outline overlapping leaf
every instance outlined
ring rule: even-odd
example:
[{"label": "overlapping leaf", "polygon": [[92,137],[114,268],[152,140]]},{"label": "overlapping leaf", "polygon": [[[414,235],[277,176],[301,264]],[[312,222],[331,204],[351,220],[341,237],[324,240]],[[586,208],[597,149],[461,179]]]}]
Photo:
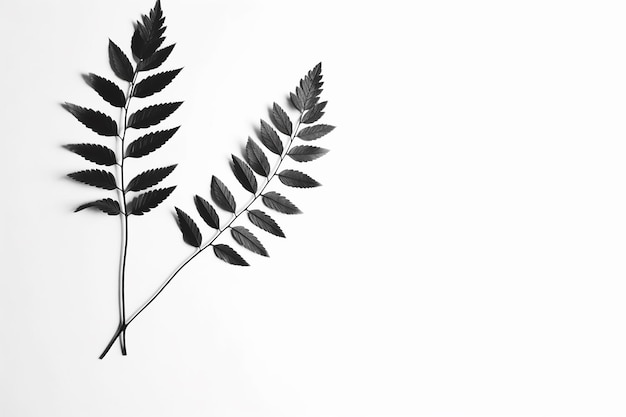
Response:
[{"label": "overlapping leaf", "polygon": [[200,215],[207,225],[215,229],[219,229],[220,225],[219,217],[216,211],[211,204],[200,196],[196,195],[194,198],[194,202],[197,210]]},{"label": "overlapping leaf", "polygon": [[117,188],[115,177],[111,173],[107,171],[93,169],[95,170],[85,170],[71,173],[67,176],[76,181],[92,186],[108,190],[112,190]]},{"label": "overlapping leaf", "polygon": [[83,77],[86,83],[93,89],[107,102],[116,107],[124,107],[126,100],[124,93],[116,84],[109,80],[92,73],[83,75]]},{"label": "overlapping leaf", "polygon": [[162,203],[173,191],[177,187],[173,186],[172,187],[156,189],[138,195],[131,201],[127,204],[127,214],[142,215],[152,210]]},{"label": "overlapping leaf", "polygon": [[256,178],[250,167],[243,161],[234,155],[232,155],[232,162],[233,160],[232,169],[234,174],[237,179],[245,189],[251,193],[256,193],[257,189],[257,183]]},{"label": "overlapping leaf", "polygon": [[234,198],[232,194],[223,182],[213,175],[211,183],[211,196],[216,205],[222,209],[229,212],[234,213],[236,212],[236,203]]},{"label": "overlapping leaf", "polygon": [[112,150],[105,146],[94,144],[71,144],[63,146],[68,150],[81,156],[86,159],[99,165],[110,166],[116,164],[116,158],[115,154]]},{"label": "overlapping leaf", "polygon": [[302,116],[302,123],[308,124],[313,123],[319,120],[324,114],[323,110],[328,102],[323,102],[315,105]]},{"label": "overlapping leaf", "polygon": [[125,191],[140,191],[151,187],[157,184],[173,172],[177,165],[175,164],[170,166],[148,170],[141,173],[132,179],[128,184]]},{"label": "overlapping leaf", "polygon": [[190,245],[197,248],[201,246],[202,242],[202,235],[198,227],[191,217],[182,210],[176,207],[175,208],[179,227],[183,235],[183,240]]},{"label": "overlapping leaf", "polygon": [[158,124],[169,116],[181,106],[182,102],[172,102],[174,103],[169,103],[153,105],[139,110],[131,115],[128,120],[128,127],[137,129],[142,128],[146,128]]},{"label": "overlapping leaf", "polygon": [[75,117],[80,122],[98,134],[104,136],[116,136],[118,133],[117,123],[108,116],[101,112],[86,108],[70,103],[65,103],[61,106]]},{"label": "overlapping leaf", "polygon": [[161,131],[152,132],[142,136],[128,145],[126,150],[125,157],[129,157],[138,158],[147,155],[164,145],[178,130],[180,126],[174,128]]},{"label": "overlapping leaf", "polygon": [[120,214],[120,207],[118,202],[110,198],[98,200],[83,204],[76,208],[75,211],[76,212],[89,208],[95,208],[109,215],[116,215]]},{"label": "overlapping leaf", "polygon": [[249,266],[249,264],[233,249],[229,246],[224,244],[217,244],[213,246],[215,255],[220,259],[228,263],[233,265],[244,266]]},{"label": "overlapping leaf", "polygon": [[263,256],[269,256],[267,251],[258,239],[246,228],[242,226],[232,226],[231,229],[231,234],[234,240],[239,244],[245,248],[253,252]]}]

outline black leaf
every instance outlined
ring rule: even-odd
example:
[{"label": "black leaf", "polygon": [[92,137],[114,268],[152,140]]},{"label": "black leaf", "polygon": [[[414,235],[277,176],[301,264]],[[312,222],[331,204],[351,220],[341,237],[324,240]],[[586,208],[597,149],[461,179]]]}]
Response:
[{"label": "black leaf", "polygon": [[190,245],[197,248],[201,246],[202,242],[202,235],[198,227],[191,217],[183,211],[176,207],[175,208],[177,215],[178,225],[183,235],[183,240]]},{"label": "black leaf", "polygon": [[130,61],[124,53],[113,41],[109,40],[109,59],[110,65],[115,74],[120,78],[128,82],[132,82],[134,77],[134,72]]},{"label": "black leaf", "polygon": [[109,190],[112,190],[117,188],[115,177],[109,172],[102,170],[84,170],[68,174],[68,178],[69,177],[76,181],[92,186]]},{"label": "black leaf", "polygon": [[107,147],[95,144],[70,144],[64,146],[66,149],[79,155],[86,159],[99,165],[110,166],[116,164],[116,157],[114,152]]},{"label": "black leaf", "polygon": [[137,195],[127,206],[127,214],[141,215],[155,208],[171,194],[176,187],[171,187],[153,190]]},{"label": "black leaf", "polygon": [[267,214],[260,210],[248,210],[248,217],[251,223],[264,230],[274,235],[281,237],[285,237],[284,233],[274,220]]},{"label": "black leaf", "polygon": [[138,158],[146,155],[154,151],[163,145],[176,133],[180,126],[174,128],[147,134],[130,143],[126,150],[125,157],[129,157]]},{"label": "black leaf", "polygon": [[154,105],[141,109],[131,115],[128,120],[128,127],[137,129],[142,128],[146,128],[159,123],[165,119],[180,107],[183,102],[173,102],[175,103],[170,103]]},{"label": "black leaf", "polygon": [[321,184],[306,174],[299,171],[286,169],[280,172],[278,176],[281,182],[286,185],[291,187],[302,188],[310,188],[320,186]]},{"label": "black leaf", "polygon": [[61,106],[74,116],[79,121],[87,127],[102,136],[117,136],[117,123],[108,116],[98,111],[86,108],[69,103],[65,103]]},{"label": "black leaf", "polygon": [[249,266],[249,264],[233,249],[227,245],[223,244],[213,245],[214,252],[217,257],[222,260],[228,263],[233,265],[244,266]]},{"label": "black leaf", "polygon": [[171,45],[157,51],[149,57],[141,61],[138,65],[138,71],[146,71],[158,68],[168,57],[174,48],[175,44]]},{"label": "black leaf", "polygon": [[321,147],[303,145],[302,146],[298,146],[291,148],[288,154],[291,158],[299,162],[306,162],[314,160],[319,158],[323,156],[330,151]]},{"label": "black leaf", "polygon": [[96,208],[109,215],[117,215],[121,213],[120,207],[117,201],[109,198],[105,198],[107,199],[103,199],[86,203],[76,208],[74,212],[77,212],[87,208]]},{"label": "black leaf", "polygon": [[223,182],[213,175],[211,183],[211,196],[216,205],[224,210],[232,213],[236,213],[236,203],[233,196]]},{"label": "black leaf", "polygon": [[311,109],[304,113],[302,119],[302,123],[308,124],[313,123],[319,120],[324,114],[323,110],[328,102],[323,102],[317,104]]},{"label": "black leaf", "polygon": [[182,69],[183,68],[156,74],[148,77],[137,84],[134,88],[133,96],[142,98],[150,96],[162,90],[175,78]]},{"label": "black leaf", "polygon": [[285,197],[280,194],[276,192],[271,191],[262,195],[262,202],[269,208],[284,214],[299,214],[303,212]]},{"label": "black leaf", "polygon": [[194,198],[194,202],[198,212],[202,218],[210,227],[215,229],[219,229],[219,217],[216,211],[211,204],[200,196],[196,195]]},{"label": "black leaf", "polygon": [[311,126],[300,130],[297,136],[303,140],[308,141],[314,140],[324,136],[332,131],[335,127],[330,125],[322,124]]},{"label": "black leaf", "polygon": [[261,148],[249,137],[246,147],[245,157],[246,161],[255,172],[260,175],[266,177],[270,174],[270,166],[267,158]]},{"label": "black leaf", "polygon": [[301,98],[297,95],[293,93],[290,93],[290,100],[294,107],[301,112],[304,110],[304,103]]},{"label": "black leaf", "polygon": [[173,165],[161,168],[153,169],[148,170],[141,173],[132,179],[128,184],[125,191],[140,191],[151,187],[157,184],[170,174],[175,169],[177,165]]},{"label": "black leaf", "polygon": [[292,132],[292,124],[288,116],[284,110],[276,103],[274,103],[272,112],[270,112],[270,118],[275,127],[282,133],[286,135],[290,136]]},{"label": "black leaf", "polygon": [[255,194],[257,190],[257,183],[256,178],[254,174],[248,165],[243,161],[234,155],[232,155],[232,169],[235,176],[244,188],[251,193]]},{"label": "black leaf", "polygon": [[161,38],[165,30],[163,26],[165,19],[163,16],[159,0],[150,12],[148,16],[142,14],[142,21],[136,22],[135,32],[133,36],[132,45],[133,54],[140,59],[146,58],[153,54],[154,52],[162,42],[164,38]]},{"label": "black leaf", "polygon": [[268,124],[263,120],[261,120],[260,137],[260,141],[272,152],[278,155],[282,155],[283,149],[283,144],[275,130]]},{"label": "black leaf", "polygon": [[92,88],[107,102],[116,107],[124,107],[126,103],[126,99],[123,91],[113,82],[92,73],[83,75],[83,78],[88,85]]},{"label": "black leaf", "polygon": [[263,256],[269,256],[266,250],[258,239],[246,228],[242,226],[235,226],[231,228],[231,234],[234,240],[242,246],[247,249],[253,252]]}]

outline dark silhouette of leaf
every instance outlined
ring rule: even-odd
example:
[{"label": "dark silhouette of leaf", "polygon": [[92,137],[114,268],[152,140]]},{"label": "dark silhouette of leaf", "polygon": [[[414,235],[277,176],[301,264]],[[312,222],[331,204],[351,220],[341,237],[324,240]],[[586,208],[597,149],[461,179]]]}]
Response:
[{"label": "dark silhouette of leaf", "polygon": [[302,123],[308,124],[313,123],[319,120],[324,114],[323,110],[328,102],[322,102],[314,105],[312,109],[307,111],[302,118]]},{"label": "dark silhouette of leaf", "polygon": [[260,210],[248,210],[248,217],[251,223],[264,230],[274,235],[281,237],[285,237],[284,233],[274,220],[267,214]]},{"label": "dark silhouette of leaf", "polygon": [[243,161],[234,155],[232,155],[232,169],[235,176],[244,188],[251,193],[256,193],[257,189],[257,183],[256,178],[254,174],[248,165]]},{"label": "dark silhouette of leaf", "polygon": [[299,214],[303,212],[285,197],[280,194],[276,192],[271,191],[262,195],[262,202],[269,208],[284,214]]},{"label": "dark silhouette of leaf", "polygon": [[157,189],[146,192],[138,195],[131,201],[127,204],[127,214],[141,215],[155,208],[167,198],[177,186],[172,186],[172,187]]},{"label": "dark silhouette of leaf", "polygon": [[165,19],[163,16],[159,0],[150,12],[148,16],[142,14],[142,22],[137,20],[131,46],[133,53],[137,58],[142,59],[146,58],[153,54],[163,41],[165,39],[161,37],[165,30],[163,26]]},{"label": "dark silhouette of leaf", "polygon": [[233,249],[227,245],[223,244],[217,244],[213,246],[215,255],[220,259],[228,263],[233,265],[244,266],[249,266],[249,264]]},{"label": "dark silhouette of leaf", "polygon": [[249,137],[246,147],[245,157],[246,161],[255,172],[260,175],[266,177],[270,174],[270,166],[267,158],[261,148]]},{"label": "dark silhouette of leaf", "polygon": [[300,131],[297,135],[300,139],[307,141],[311,141],[319,138],[331,132],[335,127],[330,125],[322,124],[311,126],[305,128]]},{"label": "dark silhouette of leaf", "polygon": [[99,165],[110,166],[116,164],[116,157],[114,152],[107,147],[95,144],[70,144],[64,146],[66,149],[79,155],[86,159]]},{"label": "dark silhouette of leaf", "polygon": [[180,126],[170,129],[146,134],[129,144],[126,150],[125,157],[129,157],[138,158],[149,154],[162,146],[177,132]]},{"label": "dark silhouette of leaf", "polygon": [[133,96],[142,98],[150,96],[164,89],[178,74],[183,68],[156,74],[148,77],[137,84],[134,88]]},{"label": "dark silhouette of leaf", "polygon": [[310,146],[303,145],[291,148],[288,154],[291,158],[299,162],[306,162],[314,160],[319,158],[323,156],[330,151],[326,149],[314,146]]},{"label": "dark silhouette of leaf", "polygon": [[96,187],[105,189],[110,190],[116,189],[117,187],[115,178],[110,172],[102,170],[84,170],[68,174],[68,177],[76,181],[89,185]]},{"label": "dark silhouette of leaf", "polygon": [[128,123],[128,127],[137,129],[142,128],[146,128],[159,123],[165,119],[180,107],[183,102],[173,102],[175,103],[170,103],[154,105],[141,109],[129,116]]},{"label": "dark silhouette of leaf", "polygon": [[242,226],[235,226],[231,228],[231,234],[234,240],[242,246],[247,249],[253,252],[263,256],[269,256],[266,250],[258,239],[246,228]]},{"label": "dark silhouette of leaf", "polygon": [[272,152],[278,155],[282,155],[283,149],[283,144],[275,130],[268,124],[263,120],[261,120],[260,137],[260,141]]},{"label": "dark silhouette of leaf", "polygon": [[129,59],[123,52],[113,41],[109,40],[109,59],[110,65],[115,74],[120,78],[128,82],[132,82],[134,77],[134,73],[133,68]]},{"label": "dark silhouette of leaf", "polygon": [[233,196],[223,182],[213,175],[211,185],[211,196],[216,205],[222,209],[229,212],[234,213],[236,212],[236,203]]},{"label": "dark silhouette of leaf", "polygon": [[173,44],[168,46],[157,51],[149,57],[141,61],[138,65],[138,71],[146,71],[158,68],[168,57],[171,53],[175,45]]},{"label": "dark silhouette of leaf", "polygon": [[92,73],[83,75],[83,78],[88,85],[93,89],[107,102],[116,107],[124,107],[126,103],[126,99],[123,91],[113,82]]},{"label": "dark silhouette of leaf", "polygon": [[183,240],[190,245],[199,248],[202,243],[202,235],[198,227],[192,218],[179,208],[175,207],[177,215],[177,221],[178,225],[183,235]]},{"label": "dark silhouette of leaf", "polygon": [[291,187],[302,188],[310,188],[320,186],[321,184],[306,174],[299,171],[286,169],[280,172],[278,176],[281,182],[286,185]]},{"label": "dark silhouette of leaf", "polygon": [[148,170],[141,173],[132,179],[128,184],[125,191],[140,191],[151,187],[157,184],[170,174],[175,169],[177,165],[173,165],[161,168],[153,169]]},{"label": "dark silhouette of leaf", "polygon": [[121,213],[120,207],[118,202],[110,198],[94,201],[81,205],[74,210],[77,212],[87,208],[96,208],[109,215],[117,215]]},{"label": "dark silhouette of leaf", "polygon": [[74,116],[79,121],[87,127],[102,136],[117,136],[117,123],[108,116],[98,111],[86,108],[69,103],[65,103],[61,106]]},{"label": "dark silhouette of leaf", "polygon": [[196,195],[194,198],[194,202],[198,212],[207,225],[214,229],[219,229],[219,223],[220,225],[219,217],[216,211],[211,204],[200,196]]},{"label": "dark silhouette of leaf", "polygon": [[293,93],[290,93],[290,100],[292,104],[295,108],[301,112],[304,110],[304,103],[300,97]]},{"label": "dark silhouette of leaf", "polygon": [[282,133],[286,135],[290,136],[292,132],[292,124],[288,116],[284,110],[276,103],[274,103],[272,112],[270,114],[270,119],[276,128]]}]

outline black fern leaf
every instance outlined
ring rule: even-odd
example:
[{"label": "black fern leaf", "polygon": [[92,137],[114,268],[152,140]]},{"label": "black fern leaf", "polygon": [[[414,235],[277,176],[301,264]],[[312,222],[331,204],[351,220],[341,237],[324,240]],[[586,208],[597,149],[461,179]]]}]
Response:
[{"label": "black fern leaf", "polygon": [[149,188],[157,184],[173,172],[177,165],[175,164],[170,166],[148,170],[141,173],[132,179],[128,184],[125,191],[141,191],[145,189]]},{"label": "black fern leaf", "polygon": [[168,103],[149,106],[131,114],[128,120],[128,127],[137,129],[142,128],[146,128],[158,124],[169,116],[181,106],[182,102],[174,102],[172,103]]},{"label": "black fern leaf", "polygon": [[164,145],[178,130],[180,126],[170,129],[146,134],[129,144],[125,153],[125,157],[129,157],[138,158],[147,155]]},{"label": "black fern leaf", "polygon": [[75,117],[81,123],[98,134],[104,136],[117,136],[118,132],[117,123],[108,116],[98,111],[86,108],[70,103],[65,103],[61,106]]},{"label": "black fern leaf", "polygon": [[273,153],[278,155],[282,155],[283,150],[283,144],[275,130],[267,123],[263,119],[260,122],[261,125],[260,130],[260,141]]},{"label": "black fern leaf", "polygon": [[68,174],[68,177],[76,181],[92,186],[108,190],[112,190],[117,188],[117,186],[115,178],[110,172],[102,170],[84,170]]},{"label": "black fern leaf", "polygon": [[194,202],[197,210],[200,215],[207,225],[214,229],[219,229],[220,225],[219,217],[216,211],[210,203],[207,200],[197,195],[194,198]]},{"label": "black fern leaf", "polygon": [[114,152],[107,147],[95,144],[70,144],[63,146],[68,150],[81,156],[86,159],[99,165],[110,166],[116,164],[116,157]]},{"label": "black fern leaf", "polygon": [[334,126],[323,124],[319,124],[311,126],[305,128],[300,131],[297,136],[301,139],[307,141],[311,141],[322,137],[334,130]]},{"label": "black fern leaf", "polygon": [[319,103],[313,106],[313,108],[309,110],[303,115],[302,119],[302,123],[308,124],[313,123],[319,120],[324,114],[323,110],[328,102],[324,101],[326,102]]},{"label": "black fern leaf", "polygon": [[297,146],[292,148],[288,153],[289,156],[296,161],[301,162],[306,162],[314,160],[319,158],[323,156],[329,152],[328,150],[320,147],[303,145],[301,146]]},{"label": "black fern leaf", "polygon": [[266,250],[259,240],[246,228],[242,226],[232,226],[231,229],[231,234],[234,240],[239,244],[245,248],[253,252],[263,256],[269,256]]},{"label": "black fern leaf", "polygon": [[275,221],[267,214],[260,210],[255,209],[253,210],[248,210],[248,220],[256,226],[274,235],[285,238],[285,234]]},{"label": "black fern leaf", "polygon": [[220,259],[228,263],[233,265],[244,266],[249,266],[249,264],[233,249],[229,246],[224,244],[217,244],[213,246],[215,255]]},{"label": "black fern leaf", "polygon": [[164,24],[165,18],[164,18],[159,0],[157,0],[155,5],[148,15],[142,15],[142,20],[136,22],[135,29],[131,44],[131,48],[135,56],[140,59],[144,59],[152,55],[164,40],[163,34],[165,30]]},{"label": "black fern leaf", "polygon": [[231,167],[235,176],[244,188],[251,193],[256,193],[257,189],[257,183],[256,178],[254,174],[248,165],[243,161],[234,155],[232,155],[232,159],[233,163]]},{"label": "black fern leaf", "polygon": [[81,205],[75,209],[75,213],[76,212],[89,208],[95,208],[109,215],[117,215],[121,213],[120,207],[117,201],[109,198],[99,200],[94,201]]},{"label": "black fern leaf", "polygon": [[111,81],[92,73],[83,75],[83,78],[88,85],[93,89],[107,102],[116,107],[124,107],[126,99],[124,93],[116,84]]},{"label": "black fern leaf", "polygon": [[255,172],[260,175],[266,177],[270,174],[270,167],[269,162],[267,158],[261,148],[249,137],[248,140],[244,157],[246,161]]},{"label": "black fern leaf", "polygon": [[131,201],[127,204],[127,214],[142,215],[157,207],[160,204],[171,194],[176,187],[172,185],[172,187],[156,189],[138,195]]},{"label": "black fern leaf", "polygon": [[138,71],[146,71],[158,68],[169,56],[174,48],[175,44],[170,45],[157,51],[149,57],[141,61],[138,65]]},{"label": "black fern leaf", "polygon": [[271,191],[262,195],[262,201],[265,206],[278,212],[285,214],[298,214],[302,213],[300,209],[296,206],[289,200],[287,198],[276,192]]},{"label": "black fern leaf", "polygon": [[222,209],[229,212],[234,213],[236,212],[236,203],[233,196],[229,190],[222,181],[213,175],[211,183],[211,191],[210,189],[211,196],[216,205]]},{"label": "black fern leaf", "polygon": [[163,72],[150,76],[140,82],[134,87],[133,96],[143,98],[150,96],[164,89],[178,74],[183,68],[179,69]]},{"label": "black fern leaf", "polygon": [[120,78],[125,81],[132,82],[134,77],[134,73],[133,68],[129,59],[124,53],[113,41],[109,40],[109,59],[110,65],[115,74]]},{"label": "black fern leaf", "polygon": [[202,235],[198,227],[192,218],[179,208],[175,207],[177,215],[177,219],[178,225],[181,231],[183,236],[183,240],[190,245],[199,248],[202,243]]},{"label": "black fern leaf", "polygon": [[281,182],[286,185],[291,187],[302,188],[310,188],[320,186],[321,184],[306,174],[299,171],[286,169],[280,172],[278,176]]},{"label": "black fern leaf", "polygon": [[276,103],[274,103],[272,111],[270,113],[270,119],[276,128],[282,133],[289,136],[292,134],[292,124],[288,116],[284,110]]}]

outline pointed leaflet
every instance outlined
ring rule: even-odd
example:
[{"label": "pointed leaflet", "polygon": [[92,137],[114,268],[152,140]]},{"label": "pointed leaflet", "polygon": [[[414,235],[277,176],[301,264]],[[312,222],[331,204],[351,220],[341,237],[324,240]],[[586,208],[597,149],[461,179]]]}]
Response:
[{"label": "pointed leaflet", "polygon": [[158,47],[162,41],[161,35],[163,35],[165,28],[163,26],[165,19],[163,15],[159,1],[157,1],[154,8],[150,11],[149,16],[143,15],[142,20],[136,23],[135,32],[133,36],[131,47],[135,56],[140,59],[143,59],[151,55]]},{"label": "pointed leaflet", "polygon": [[155,169],[151,169],[143,172],[132,179],[128,184],[125,191],[140,191],[151,187],[157,184],[170,174],[175,169],[177,164],[169,166]]},{"label": "pointed leaflet", "polygon": [[211,183],[211,196],[216,205],[224,210],[229,211],[227,212],[235,213],[236,209],[236,203],[231,193],[222,181],[213,175]]},{"label": "pointed leaflet", "polygon": [[323,110],[328,102],[317,103],[311,110],[309,110],[305,113],[302,118],[302,123],[308,124],[313,123],[319,120],[324,114]]},{"label": "pointed leaflet", "polygon": [[268,124],[263,120],[260,121],[261,126],[260,131],[260,140],[263,144],[267,148],[273,153],[278,155],[282,155],[283,149],[283,144],[275,130]]},{"label": "pointed leaflet", "polygon": [[292,132],[292,125],[290,120],[288,116],[284,110],[276,103],[274,103],[272,112],[270,114],[270,119],[276,128],[282,133],[286,135],[290,136]]},{"label": "pointed leaflet", "polygon": [[158,68],[168,57],[174,48],[175,44],[171,45],[157,51],[149,57],[141,61],[138,65],[138,71],[146,71]]},{"label": "pointed leaflet", "polygon": [[300,214],[301,210],[297,207],[289,200],[287,198],[276,192],[271,191],[262,195],[262,202],[269,208],[284,214]]},{"label": "pointed leaflet", "polygon": [[140,82],[134,87],[133,96],[141,98],[150,96],[164,89],[178,74],[183,68],[156,74],[148,77]]},{"label": "pointed leaflet", "polygon": [[116,107],[124,107],[126,103],[126,99],[123,91],[114,83],[104,78],[92,73],[83,75],[83,78],[88,85],[93,89],[107,102]]},{"label": "pointed leaflet", "polygon": [[194,198],[194,202],[198,212],[207,225],[214,229],[219,229],[219,217],[216,211],[211,204],[200,196],[196,195]]},{"label": "pointed leaflet", "polygon": [[176,133],[180,126],[171,129],[150,133],[142,136],[130,144],[129,145],[126,150],[125,157],[129,157],[138,158],[146,155],[154,151],[163,145]]},{"label": "pointed leaflet", "polygon": [[266,177],[270,174],[270,166],[267,158],[261,148],[249,137],[248,140],[244,157],[245,157],[246,161],[255,172],[260,175]]},{"label": "pointed leaflet", "polygon": [[176,207],[175,208],[177,215],[177,222],[180,229],[183,235],[183,240],[190,245],[197,248],[201,246],[202,242],[202,235],[196,224],[190,216],[183,211]]},{"label": "pointed leaflet", "polygon": [[84,170],[68,174],[68,177],[76,181],[92,186],[109,190],[112,190],[117,188],[115,177],[109,172],[102,170]]},{"label": "pointed leaflet", "polygon": [[183,102],[173,102],[164,104],[152,105],[137,111],[130,116],[128,120],[128,127],[137,129],[142,128],[146,128],[157,124],[165,119],[180,107]]},{"label": "pointed leaflet", "polygon": [[222,260],[228,263],[233,265],[244,266],[249,266],[249,264],[233,249],[229,246],[224,244],[213,245],[214,252],[217,257]]},{"label": "pointed leaflet", "polygon": [[102,136],[117,136],[117,123],[108,116],[100,112],[70,103],[65,103],[61,106],[70,113],[80,122],[90,129]]},{"label": "pointed leaflet", "polygon": [[140,194],[127,204],[127,214],[142,215],[147,212],[156,207],[170,195],[176,187],[171,187],[153,190]]},{"label": "pointed leaflet", "polygon": [[121,213],[120,208],[118,202],[110,198],[94,201],[81,205],[74,210],[77,212],[87,208],[96,208],[109,215],[116,215]]},{"label": "pointed leaflet", "polygon": [[334,128],[334,126],[323,124],[311,126],[300,130],[297,136],[303,140],[308,141],[314,140],[319,138],[331,132]]},{"label": "pointed leaflet", "polygon": [[295,108],[301,112],[304,110],[304,103],[299,96],[293,93],[290,93],[290,100],[292,104]]},{"label": "pointed leaflet", "polygon": [[253,252],[263,256],[269,256],[266,250],[258,239],[246,228],[242,226],[235,226],[231,228],[231,234],[234,240],[242,246],[247,249]]},{"label": "pointed leaflet", "polygon": [[81,156],[86,159],[99,165],[110,166],[116,164],[116,157],[114,152],[107,147],[95,144],[70,144],[63,146],[68,150]]},{"label": "pointed leaflet", "polygon": [[326,149],[314,146],[308,146],[304,145],[302,146],[296,146],[289,150],[288,155],[293,159],[299,162],[306,162],[314,160],[319,158],[323,156],[330,151]]},{"label": "pointed leaflet", "polygon": [[264,230],[274,235],[281,237],[285,237],[284,233],[274,220],[267,214],[260,210],[248,210],[248,217],[251,223]]},{"label": "pointed leaflet", "polygon": [[286,185],[291,187],[302,188],[310,188],[320,186],[321,184],[306,174],[299,171],[293,170],[282,170],[278,175],[281,182]]},{"label": "pointed leaflet", "polygon": [[133,81],[134,73],[132,66],[127,56],[123,52],[113,41],[109,40],[109,59],[110,65],[115,74],[120,78],[126,81],[131,82]]},{"label": "pointed leaflet", "polygon": [[245,189],[251,193],[256,193],[257,189],[257,183],[256,178],[254,174],[248,165],[243,161],[234,155],[232,155],[232,162],[233,160],[232,169],[234,174],[237,179]]}]

